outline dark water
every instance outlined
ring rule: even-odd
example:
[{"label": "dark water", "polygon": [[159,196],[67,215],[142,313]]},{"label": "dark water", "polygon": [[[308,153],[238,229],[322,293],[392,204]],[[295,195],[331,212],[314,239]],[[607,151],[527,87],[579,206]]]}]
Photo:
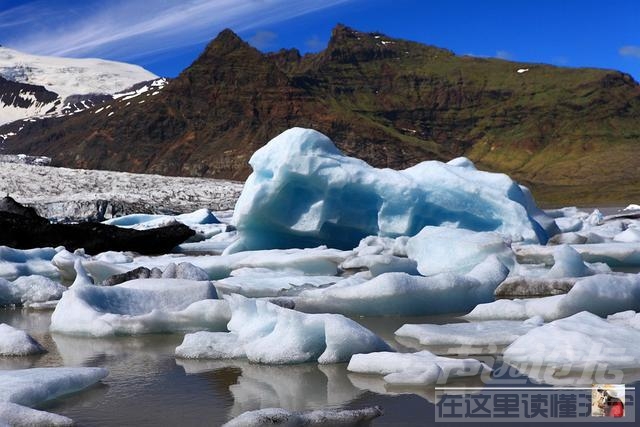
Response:
[{"label": "dark water", "polygon": [[[381,405],[386,413],[374,422],[373,426],[411,426],[430,425],[434,423],[436,395],[434,387],[421,387],[409,389],[388,389],[380,377],[347,373],[346,364],[328,365],[307,364],[290,366],[264,366],[241,361],[192,361],[176,360],[173,355],[175,347],[182,341],[182,334],[155,335],[101,339],[85,339],[49,334],[48,329],[51,313],[16,309],[0,309],[0,321],[27,331],[50,351],[45,355],[22,358],[0,358],[0,369],[58,366],[99,366],[109,368],[110,374],[101,383],[89,389],[48,403],[39,408],[70,417],[80,426],[201,426],[217,426],[246,411],[271,407],[280,407],[292,410],[304,410],[324,408],[356,408],[373,405]],[[401,344],[394,340],[393,332],[404,323],[446,323],[460,320],[452,316],[405,318],[356,318],[360,323],[376,332],[399,351],[413,351],[421,346],[406,340]],[[446,385],[459,387],[536,386],[530,380],[504,365],[492,355],[478,356],[496,369],[500,377],[484,379],[477,377],[456,380]],[[640,376],[630,377],[636,382]]]}]

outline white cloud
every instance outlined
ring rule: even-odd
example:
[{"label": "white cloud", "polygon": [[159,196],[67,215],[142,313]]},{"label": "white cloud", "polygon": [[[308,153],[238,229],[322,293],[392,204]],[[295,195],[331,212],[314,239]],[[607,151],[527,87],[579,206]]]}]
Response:
[{"label": "white cloud", "polygon": [[30,53],[63,56],[117,56],[123,59],[140,58],[154,53],[197,44],[208,41],[224,28],[232,28],[236,33],[263,27],[334,6],[351,0],[114,0],[105,1],[91,0],[83,2],[83,7],[62,11],[57,3],[42,0],[23,5],[0,13],[0,28],[11,25],[13,37],[3,39],[7,46]]},{"label": "white cloud", "polygon": [[264,49],[270,46],[277,38],[277,34],[271,31],[266,31],[262,30],[256,32],[253,36],[248,39],[249,43],[254,47],[260,49]]},{"label": "white cloud", "polygon": [[640,58],[640,46],[634,45],[627,45],[627,46],[620,47],[618,51],[621,56]]}]

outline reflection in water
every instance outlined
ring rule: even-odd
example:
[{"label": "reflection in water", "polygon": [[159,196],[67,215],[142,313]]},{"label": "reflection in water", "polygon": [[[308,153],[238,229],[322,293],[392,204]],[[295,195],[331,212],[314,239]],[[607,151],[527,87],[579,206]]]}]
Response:
[{"label": "reflection in water", "polygon": [[[288,366],[270,366],[251,364],[246,361],[209,361],[175,360],[174,348],[182,342],[182,334],[151,335],[94,339],[49,334],[51,312],[16,309],[0,309],[0,321],[27,331],[49,351],[43,356],[0,358],[0,369],[10,369],[52,366],[100,366],[109,369],[110,375],[99,384],[83,392],[55,400],[40,408],[72,418],[81,426],[124,425],[148,426],[167,425],[220,425],[243,412],[268,407],[281,407],[291,410],[307,410],[331,407],[361,408],[381,404],[386,414],[373,422],[374,426],[423,425],[434,421],[435,387],[396,387],[385,384],[381,376],[347,373],[346,364],[328,365],[307,364]],[[539,383],[554,385],[591,385],[592,379],[576,382],[581,377],[557,371],[551,376],[540,375],[530,369],[521,371],[502,363],[499,356],[490,354],[476,357],[495,369],[491,378],[471,377],[457,379],[446,384],[447,387],[462,387],[456,393],[480,391],[482,387],[508,386],[521,387],[535,386]],[[401,351],[414,351],[397,342],[393,332],[405,323],[446,323],[457,321],[455,317],[440,316],[417,318],[354,318],[360,323],[376,332]],[[640,380],[640,370],[623,372],[619,382],[629,385]],[[613,382],[610,376],[600,382]],[[522,374],[530,375],[533,381]]]},{"label": "reflection in water", "polygon": [[230,368],[238,369],[241,373],[237,379],[237,383],[229,386],[234,402],[229,411],[229,416],[234,417],[251,410],[276,407],[296,411],[342,406],[357,398],[363,391],[353,386],[347,378],[346,364],[326,365],[306,364],[283,366],[275,366],[252,364],[244,360],[220,361],[209,361],[177,359],[177,364],[183,367],[187,374],[197,374],[205,372],[224,372]]},{"label": "reflection in water", "polygon": [[444,387],[451,387],[452,389],[446,392],[449,394],[461,395],[478,393],[485,385],[482,376],[478,375],[471,377],[457,378],[444,384],[429,386],[396,386],[388,384],[384,381],[382,376],[349,373],[348,378],[353,385],[363,390],[368,390],[378,394],[387,395],[393,395],[414,394],[422,397],[431,403],[435,404],[439,402],[439,397],[442,393],[437,393],[437,388]]}]

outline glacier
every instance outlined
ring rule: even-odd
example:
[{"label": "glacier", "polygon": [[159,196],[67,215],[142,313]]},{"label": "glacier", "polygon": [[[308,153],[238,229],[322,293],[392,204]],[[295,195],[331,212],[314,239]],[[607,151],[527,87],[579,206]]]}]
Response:
[{"label": "glacier", "polygon": [[292,128],[279,135],[254,153],[250,160],[253,172],[247,180],[235,208],[233,222],[238,229],[239,239],[225,250],[227,254],[245,250],[317,246],[322,245],[342,249],[353,249],[361,239],[370,235],[387,237],[412,236],[428,225],[448,225],[478,231],[495,231],[512,240],[545,243],[548,236],[542,224],[533,216],[541,218],[544,214],[534,209],[532,199],[522,191],[521,187],[506,175],[479,171],[465,163],[428,161],[401,171],[374,168],[360,160],[343,155],[328,137],[312,129]]},{"label": "glacier", "polygon": [[307,314],[277,306],[266,301],[245,298],[239,295],[231,295],[224,298],[229,302],[232,315],[228,325],[229,333],[201,332],[186,335],[182,344],[176,348],[176,356],[182,358],[203,358],[218,359],[246,357],[250,362],[269,364],[291,364],[315,361],[321,364],[345,362],[355,353],[366,353],[376,351],[390,350],[389,346],[380,338],[354,321],[337,314]]}]

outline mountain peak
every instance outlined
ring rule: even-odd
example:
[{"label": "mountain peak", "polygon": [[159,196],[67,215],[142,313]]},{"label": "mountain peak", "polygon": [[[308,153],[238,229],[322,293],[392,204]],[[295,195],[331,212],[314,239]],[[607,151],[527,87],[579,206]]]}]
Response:
[{"label": "mountain peak", "polygon": [[203,53],[196,61],[197,62],[202,60],[205,58],[217,58],[231,54],[239,50],[244,51],[254,51],[255,49],[242,39],[234,32],[230,29],[224,29],[207,45]]}]

